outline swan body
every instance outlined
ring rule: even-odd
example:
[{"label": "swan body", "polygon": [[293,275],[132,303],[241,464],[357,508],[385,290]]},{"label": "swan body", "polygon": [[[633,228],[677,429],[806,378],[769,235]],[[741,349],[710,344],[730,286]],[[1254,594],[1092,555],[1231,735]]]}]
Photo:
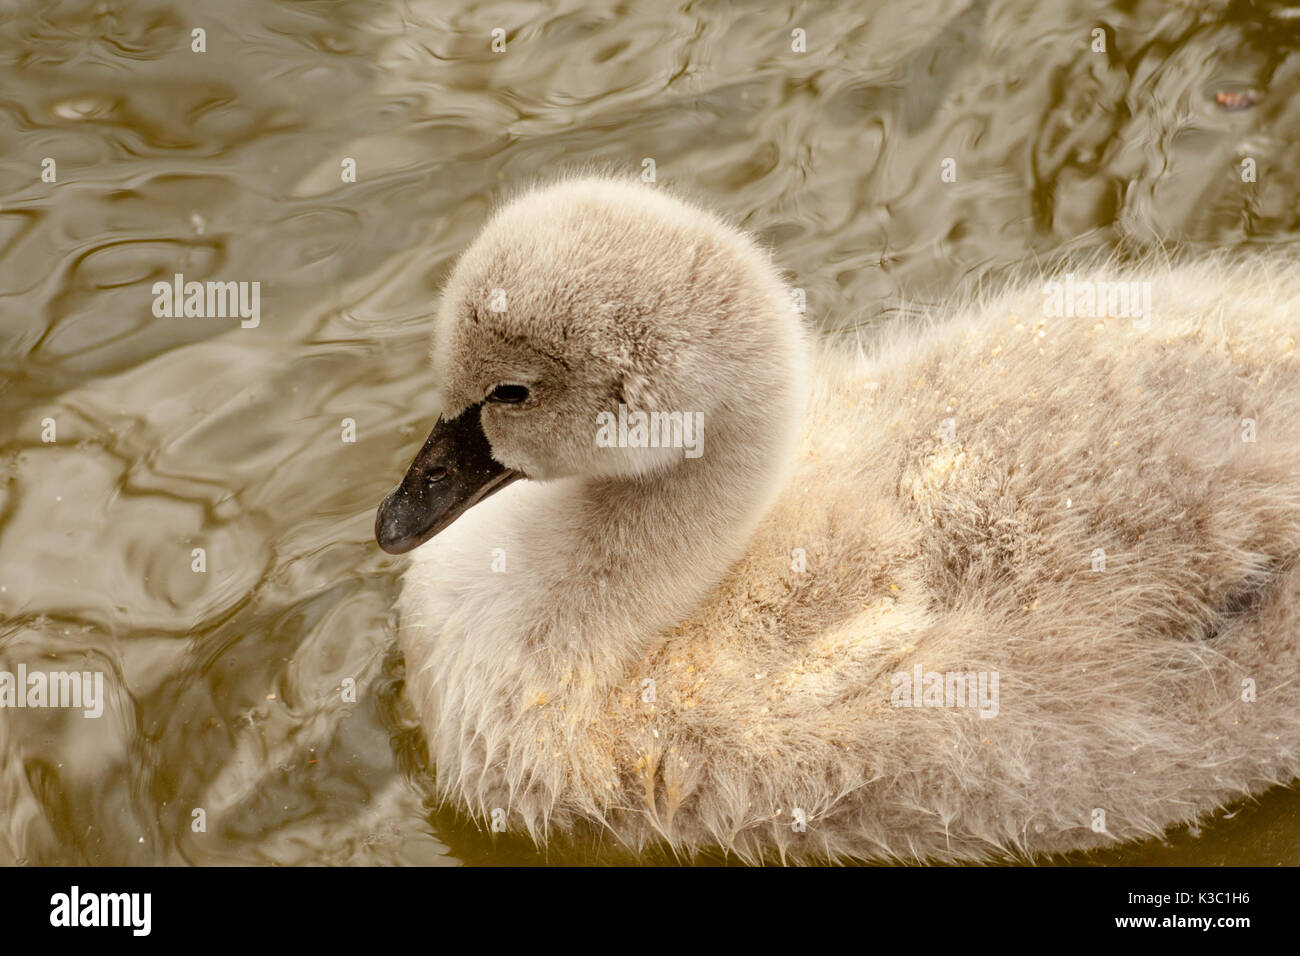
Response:
[{"label": "swan body", "polygon": [[[1041,280],[883,338],[868,350],[810,342],[773,267],[748,237],[703,211],[640,184],[577,178],[526,194],[497,213],[456,266],[437,317],[433,351],[444,421],[473,408],[497,468],[525,478],[476,503],[414,552],[398,605],[408,693],[422,720],[441,796],[481,819],[546,838],[590,834],[636,850],[659,844],[683,854],[716,846],[746,858],[964,860],[1095,847],[1160,833],[1300,773],[1300,274],[1278,260],[1083,274],[1071,280],[1150,282],[1150,327],[1120,317],[1048,317]],[[619,407],[703,413],[702,455],[673,448],[602,448],[595,440],[597,415]],[[528,390],[522,403],[483,402],[503,381]]]}]

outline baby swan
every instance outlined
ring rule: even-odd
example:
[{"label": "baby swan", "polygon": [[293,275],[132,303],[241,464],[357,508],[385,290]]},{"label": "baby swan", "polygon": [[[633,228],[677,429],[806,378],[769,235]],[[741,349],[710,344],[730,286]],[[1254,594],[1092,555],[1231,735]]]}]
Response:
[{"label": "baby swan", "polygon": [[375,522],[386,551],[415,550],[399,601],[408,688],[427,736],[439,794],[475,815],[534,836],[605,834],[634,849],[663,844],[682,854],[717,846],[749,859],[958,859],[1094,847],[1161,833],[1300,772],[1300,276],[1284,263],[1149,270],[1123,278],[1151,283],[1149,322],[1109,317],[1055,317],[1041,282],[885,340],[868,355],[808,342],[780,277],[752,240],[703,211],[640,184],[578,178],[522,195],[492,218],[453,270],[436,317],[433,352],[442,418]]}]

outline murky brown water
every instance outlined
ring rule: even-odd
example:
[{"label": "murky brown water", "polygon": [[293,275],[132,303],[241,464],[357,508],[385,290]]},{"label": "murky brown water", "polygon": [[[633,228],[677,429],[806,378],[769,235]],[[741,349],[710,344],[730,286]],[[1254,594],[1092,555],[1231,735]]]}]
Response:
[{"label": "murky brown water", "polygon": [[[104,716],[61,710],[0,711],[0,862],[67,863],[570,863],[588,857],[483,834],[453,813],[426,807],[418,738],[403,714],[391,611],[400,565],[372,543],[373,508],[400,475],[431,421],[424,324],[452,259],[504,191],[582,162],[637,170],[651,156],[660,182],[683,185],[765,237],[828,330],[907,320],[906,302],[931,301],[1016,263],[1078,249],[1273,244],[1300,236],[1300,8],[1265,3],[869,2],[801,4],[517,3],[455,5],[428,0],[311,2],[155,0],[0,1],[0,668],[103,670]],[[1107,863],[1300,863],[1300,791],[1277,789],[1195,833],[1086,858]],[[260,321],[154,317],[152,285],[179,272],[189,280],[261,282]],[[791,51],[792,29],[806,30],[807,53]],[[506,53],[491,52],[493,29],[506,30]],[[946,157],[956,159],[956,183],[940,181]],[[191,51],[193,29],[206,30],[206,53]],[[343,159],[356,160],[356,183],[341,181]],[[1242,183],[1242,160],[1255,160],[1256,183]],[[358,684],[355,704],[339,691],[349,677]],[[1107,52],[1089,49],[1100,26]]]}]

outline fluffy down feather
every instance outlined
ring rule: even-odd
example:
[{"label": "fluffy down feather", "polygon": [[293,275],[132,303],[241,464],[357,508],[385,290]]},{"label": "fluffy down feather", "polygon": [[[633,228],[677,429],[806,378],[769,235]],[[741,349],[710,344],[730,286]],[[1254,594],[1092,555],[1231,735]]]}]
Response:
[{"label": "fluffy down feather", "polygon": [[[414,554],[399,603],[409,693],[425,730],[441,796],[485,820],[501,808],[508,825],[544,840],[564,833],[689,852],[719,846],[749,859],[877,858],[955,860],[1092,847],[1154,835],[1300,773],[1300,273],[1280,260],[1094,270],[1077,280],[1151,282],[1150,328],[1119,318],[1047,318],[1041,278],[861,346],[810,345],[768,257],[741,233],[694,207],[637,184],[578,178],[529,193],[501,210],[459,264],[445,294],[434,349],[446,411],[479,399],[503,374],[533,375],[540,406],[483,418],[496,458],[541,480],[520,482],[478,506]],[[705,410],[704,453],[698,458],[594,449],[594,408],[622,398],[634,407]],[[924,672],[997,672],[997,716],[986,718],[974,707],[894,707],[894,675]],[[486,308],[494,289],[507,291],[505,313]]]}]

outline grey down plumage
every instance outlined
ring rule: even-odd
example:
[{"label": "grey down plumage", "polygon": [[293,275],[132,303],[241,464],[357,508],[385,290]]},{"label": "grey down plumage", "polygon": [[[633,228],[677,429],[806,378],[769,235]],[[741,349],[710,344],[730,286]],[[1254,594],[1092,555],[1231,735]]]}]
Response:
[{"label": "grey down plumage", "polygon": [[[527,403],[483,406],[482,423],[497,461],[528,476],[481,503],[413,554],[398,606],[409,694],[423,725],[442,798],[542,840],[561,834],[687,852],[718,846],[750,860],[891,859],[958,860],[1101,846],[1160,833],[1300,773],[1300,273],[1282,259],[1093,269],[1075,282],[1151,282],[1150,326],[1126,318],[1049,316],[1041,277],[858,345],[833,344],[810,335],[767,254],[740,230],[651,186],[582,176],[525,193],[498,211],[454,268],[433,329],[438,408],[449,418],[505,381],[529,387]],[[689,458],[681,448],[604,448],[595,441],[597,414],[626,408],[703,413],[702,454]],[[920,672],[998,675],[996,715],[968,706],[898,706],[897,685]]]}]

